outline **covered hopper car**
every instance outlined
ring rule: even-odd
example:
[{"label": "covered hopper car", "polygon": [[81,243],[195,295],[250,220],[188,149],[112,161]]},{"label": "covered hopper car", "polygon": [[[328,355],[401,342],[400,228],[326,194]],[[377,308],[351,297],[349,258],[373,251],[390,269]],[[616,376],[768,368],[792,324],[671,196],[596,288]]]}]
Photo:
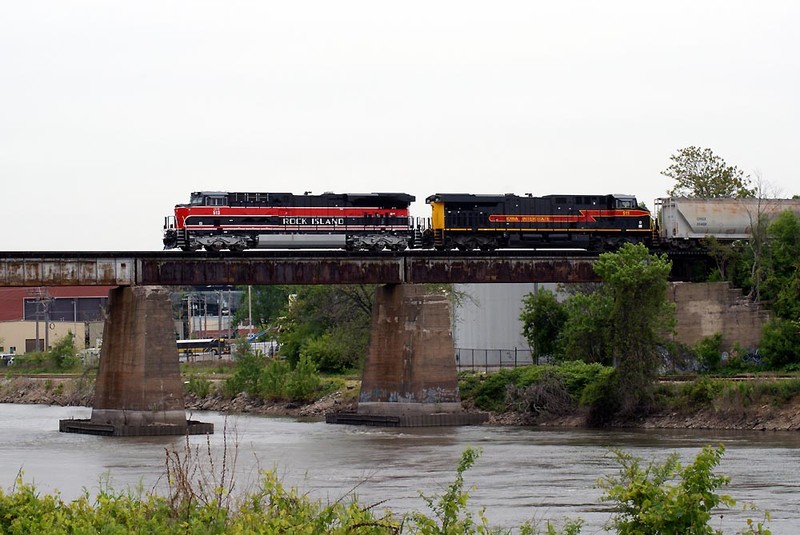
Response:
[{"label": "covered hopper car", "polygon": [[656,199],[655,206],[658,217],[657,234],[655,240],[663,246],[670,248],[679,248],[696,247],[701,239],[712,237],[722,242],[748,239],[760,218],[773,219],[781,212],[788,210],[800,215],[800,199],[717,198],[671,197]]}]

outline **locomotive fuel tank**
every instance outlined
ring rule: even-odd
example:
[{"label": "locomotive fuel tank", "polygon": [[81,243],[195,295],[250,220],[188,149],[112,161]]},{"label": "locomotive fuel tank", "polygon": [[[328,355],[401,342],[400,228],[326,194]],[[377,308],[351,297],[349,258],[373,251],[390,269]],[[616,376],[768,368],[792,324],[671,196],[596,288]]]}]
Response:
[{"label": "locomotive fuel tank", "polygon": [[749,238],[760,216],[772,219],[785,210],[791,210],[800,216],[800,200],[794,199],[686,198],[684,197],[656,198],[655,205],[659,220],[659,236],[663,241],[697,240],[712,236],[722,241],[730,241]]}]

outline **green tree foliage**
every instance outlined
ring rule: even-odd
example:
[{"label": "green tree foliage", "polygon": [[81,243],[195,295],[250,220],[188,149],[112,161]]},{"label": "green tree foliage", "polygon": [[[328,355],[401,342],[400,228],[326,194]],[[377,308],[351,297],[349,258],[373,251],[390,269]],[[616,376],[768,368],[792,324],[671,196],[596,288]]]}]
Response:
[{"label": "green tree foliage", "polygon": [[297,293],[280,324],[281,353],[294,365],[299,362],[301,355],[307,355],[321,371],[339,371],[359,367],[366,354],[369,338],[372,306],[374,302],[374,285],[336,285],[332,286],[298,286]]},{"label": "green tree foliage", "polygon": [[725,451],[723,447],[714,448],[707,446],[697,456],[692,464],[684,467],[679,462],[677,454],[671,454],[663,464],[652,462],[644,468],[641,464],[641,460],[621,451],[614,452],[621,468],[618,475],[602,478],[598,484],[606,492],[601,499],[615,503],[616,512],[611,524],[619,535],[659,534],[710,535],[717,533],[709,524],[713,510],[719,506],[732,506],[736,502],[727,495],[722,495],[717,492],[729,483],[729,477],[713,473]]},{"label": "green tree foliage", "polygon": [[792,364],[800,363],[800,320],[794,320],[779,318],[775,318],[765,325],[760,346],[760,350],[770,368],[779,368]]},{"label": "green tree foliage", "polygon": [[751,197],[755,196],[755,190],[751,185],[750,177],[745,174],[735,166],[730,166],[720,157],[713,153],[712,149],[690,146],[679,150],[670,157],[671,163],[661,174],[673,179],[676,183],[668,194],[675,196],[706,197]]},{"label": "green tree foliage", "polygon": [[251,306],[247,305],[248,287],[244,286],[237,288],[244,292],[245,299],[234,315],[234,324],[247,323],[251,308],[254,324],[266,328],[274,325],[287,308],[289,300],[289,296],[293,294],[295,290],[292,286],[282,285],[270,285],[266,286],[254,286],[249,288]]},{"label": "green tree foliage", "polygon": [[651,255],[644,245],[627,243],[616,252],[602,254],[593,267],[603,281],[603,291],[613,299],[608,318],[615,365],[618,375],[621,409],[624,414],[632,415],[647,398],[657,375],[660,362],[658,346],[664,335],[672,330],[674,323],[674,306],[667,300],[668,278],[672,264],[665,256]]},{"label": "green tree foliage", "polygon": [[771,304],[771,309],[778,317],[787,319],[800,320],[800,220],[796,214],[790,211],[784,211],[775,218],[768,228],[769,239],[766,245],[764,268],[765,272],[761,289],[761,298]]},{"label": "green tree foliage", "polygon": [[559,335],[559,346],[562,350],[563,358],[570,360],[582,360],[586,362],[597,362],[610,366],[612,351],[611,345],[610,316],[613,303],[611,296],[599,286],[595,291],[587,294],[579,293],[571,296],[565,303],[567,318]]},{"label": "green tree foliage", "polygon": [[564,306],[558,301],[553,293],[545,289],[536,293],[530,293],[523,298],[523,306],[520,316],[523,326],[523,333],[536,358],[543,356],[556,354],[557,350],[557,338],[567,318],[567,313]]}]

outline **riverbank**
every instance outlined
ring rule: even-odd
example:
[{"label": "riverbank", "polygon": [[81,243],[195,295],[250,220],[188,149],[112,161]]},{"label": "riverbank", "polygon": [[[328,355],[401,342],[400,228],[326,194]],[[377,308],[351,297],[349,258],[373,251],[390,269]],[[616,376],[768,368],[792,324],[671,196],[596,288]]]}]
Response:
[{"label": "riverbank", "polygon": [[[687,408],[658,411],[638,419],[610,421],[608,427],[784,431],[800,431],[800,395],[779,403],[773,400],[711,402],[699,408]],[[213,411],[231,414],[249,414],[321,419],[329,412],[353,412],[356,408],[356,398],[359,386],[357,381],[349,381],[343,389],[330,394],[313,403],[305,404],[283,401],[269,401],[251,397],[243,393],[231,399],[215,393],[202,398],[190,393],[185,394],[186,411]],[[8,377],[0,380],[0,403],[35,404],[66,406],[91,406],[94,398],[94,379],[90,377],[41,376],[37,377]],[[585,408],[579,408],[569,414],[555,417],[537,416],[515,412],[492,413],[486,425],[507,426],[588,427],[589,415]]]}]

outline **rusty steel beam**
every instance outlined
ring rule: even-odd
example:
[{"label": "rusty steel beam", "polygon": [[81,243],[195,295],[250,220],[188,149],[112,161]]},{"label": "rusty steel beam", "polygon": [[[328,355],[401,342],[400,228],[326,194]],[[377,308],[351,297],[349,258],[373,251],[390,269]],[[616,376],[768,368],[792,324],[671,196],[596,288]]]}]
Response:
[{"label": "rusty steel beam", "polygon": [[146,258],[139,260],[137,283],[151,285],[223,285],[246,284],[260,285],[283,284],[358,284],[402,283],[404,275],[402,258],[374,256],[369,258],[298,258],[288,254],[286,256],[268,258],[252,257],[191,259],[168,259]]},{"label": "rusty steel beam", "polygon": [[16,258],[0,258],[0,286],[22,287],[41,286],[98,286],[131,285],[135,283],[135,257],[102,257],[95,254],[88,254],[84,257],[63,257],[37,256],[37,253],[25,253]]},{"label": "rusty steel beam", "polygon": [[585,257],[539,257],[504,255],[500,257],[472,257],[466,258],[452,257],[406,258],[406,282],[415,283],[509,283],[532,282],[562,282],[566,283],[587,282],[596,282],[600,280],[592,268],[594,259]]}]

